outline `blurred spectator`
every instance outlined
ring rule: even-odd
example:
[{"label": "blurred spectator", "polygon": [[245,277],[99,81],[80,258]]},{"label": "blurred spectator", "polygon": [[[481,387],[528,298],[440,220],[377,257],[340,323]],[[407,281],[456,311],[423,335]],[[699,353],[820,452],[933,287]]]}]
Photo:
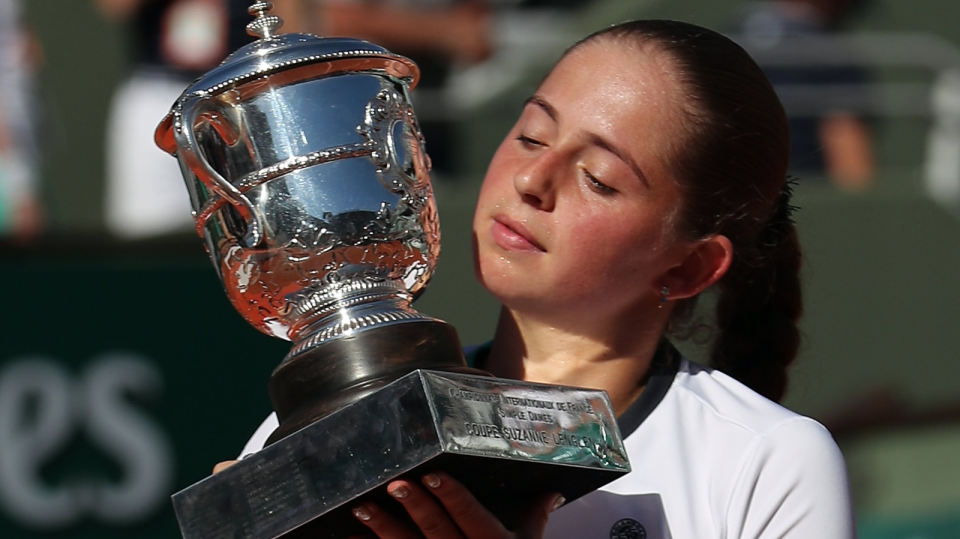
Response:
[{"label": "blurred spectator", "polygon": [[[819,116],[790,116],[792,145],[791,156],[791,171],[801,176],[812,174],[828,176],[834,183],[847,190],[861,190],[869,186],[874,176],[875,164],[871,132],[866,122],[853,111],[825,107]],[[857,0],[781,0],[749,3],[742,10],[737,24],[744,40],[755,46],[774,47],[783,39],[828,35],[835,32],[844,18],[849,15]],[[762,66],[774,86],[796,85],[843,85],[854,88],[867,82],[867,74],[856,66],[825,66]]]},{"label": "blurred spectator", "polygon": [[[220,63],[228,54],[252,40],[244,28],[252,20],[247,11],[252,2],[248,0],[95,0],[98,7],[107,18],[128,23],[131,34],[133,65],[131,74],[120,86],[114,96],[107,128],[107,165],[105,217],[108,230],[116,236],[133,239],[165,234],[190,229],[192,222],[187,194],[176,161],[154,145],[153,138],[154,129],[190,81]],[[300,22],[297,0],[274,0],[275,13],[285,17],[284,31],[296,31]]]},{"label": "blurred spectator", "polygon": [[38,43],[24,27],[21,18],[21,5],[19,0],[0,0],[0,234],[25,239],[33,236],[40,230],[40,210],[38,180],[38,147],[34,93],[34,71],[40,56]]},{"label": "blurred spectator", "polygon": [[393,50],[402,51],[407,54],[430,54],[442,57],[446,60],[471,63],[485,59],[491,52],[488,32],[489,6],[480,0],[381,0],[369,1],[337,0],[318,0],[319,18],[319,33],[329,36],[349,36],[372,41]]},{"label": "blurred spectator", "polygon": [[926,191],[932,199],[951,208],[960,207],[960,69],[952,68],[942,70],[936,78],[933,86],[931,103],[933,115],[933,120],[927,141],[927,150],[924,175]]},{"label": "blurred spectator", "polygon": [[349,36],[374,42],[413,59],[421,69],[421,79],[413,96],[433,167],[436,181],[462,174],[457,153],[459,140],[453,115],[442,96],[442,89],[453,64],[472,64],[487,58],[492,53],[489,28],[491,6],[484,0],[315,0],[316,8],[317,33],[326,36]]}]

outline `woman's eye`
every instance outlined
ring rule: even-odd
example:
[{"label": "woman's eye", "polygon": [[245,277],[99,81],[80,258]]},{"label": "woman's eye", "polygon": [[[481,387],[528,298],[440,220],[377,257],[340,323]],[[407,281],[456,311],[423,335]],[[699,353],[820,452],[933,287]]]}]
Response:
[{"label": "woman's eye", "polygon": [[543,143],[538,140],[532,138],[522,134],[520,134],[515,138],[519,141],[525,146],[530,147],[536,147],[543,146]]},{"label": "woman's eye", "polygon": [[599,193],[604,195],[608,195],[615,194],[617,191],[611,187],[605,184],[599,180],[594,176],[585,170],[584,169],[583,173],[589,183],[589,186],[595,191]]}]

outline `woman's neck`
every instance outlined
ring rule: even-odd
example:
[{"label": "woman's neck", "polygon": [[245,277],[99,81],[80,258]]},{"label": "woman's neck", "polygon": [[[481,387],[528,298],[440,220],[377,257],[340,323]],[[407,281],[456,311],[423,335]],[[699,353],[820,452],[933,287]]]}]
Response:
[{"label": "woman's neck", "polygon": [[[627,324],[622,320],[614,326],[621,328],[619,332],[607,330],[591,332],[584,331],[583,324],[578,324],[574,331],[521,314],[504,307],[501,312],[492,348],[484,368],[496,376],[534,382],[602,389],[608,392],[616,414],[620,415],[633,403],[643,390],[654,354],[657,348],[666,318],[656,324]],[[643,331],[636,328],[652,326],[650,330]]]}]

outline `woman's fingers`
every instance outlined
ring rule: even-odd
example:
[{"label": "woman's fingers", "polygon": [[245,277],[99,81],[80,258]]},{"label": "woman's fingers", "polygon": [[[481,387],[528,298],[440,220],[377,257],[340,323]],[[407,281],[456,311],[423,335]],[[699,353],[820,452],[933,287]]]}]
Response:
[{"label": "woman's fingers", "polygon": [[541,539],[550,514],[564,503],[563,497],[556,493],[541,495],[529,505],[514,532],[508,531],[497,518],[478,502],[466,488],[446,473],[436,472],[425,475],[422,479],[423,486],[404,480],[397,480],[387,484],[387,492],[402,504],[420,531],[412,530],[373,504],[366,501],[353,507],[353,515],[382,539],[413,539],[417,538],[436,539]]},{"label": "woman's fingers", "polygon": [[552,512],[559,508],[566,502],[562,495],[555,493],[549,493],[539,497],[529,506],[524,518],[519,522],[515,532],[517,539],[523,539],[534,538],[539,539],[543,537],[549,516]]},{"label": "woman's fingers", "polygon": [[237,460],[230,460],[226,461],[223,461],[216,464],[213,469],[213,474],[216,474],[225,469],[230,467],[238,462]]},{"label": "woman's fingers", "polygon": [[376,504],[365,502],[357,505],[352,508],[352,513],[358,520],[372,531],[381,539],[418,539],[422,536],[414,532],[382,510]]},{"label": "woman's fingers", "polygon": [[443,507],[466,537],[473,539],[501,539],[509,536],[509,532],[495,516],[479,503],[469,490],[449,475],[443,472],[435,472],[423,476],[422,481],[428,491],[439,499]]},{"label": "woman's fingers", "polygon": [[397,480],[387,485],[387,492],[403,505],[424,536],[428,539],[461,539],[463,535],[457,525],[451,520],[452,514],[448,515],[449,508],[445,509],[436,499],[416,484],[405,480]]}]

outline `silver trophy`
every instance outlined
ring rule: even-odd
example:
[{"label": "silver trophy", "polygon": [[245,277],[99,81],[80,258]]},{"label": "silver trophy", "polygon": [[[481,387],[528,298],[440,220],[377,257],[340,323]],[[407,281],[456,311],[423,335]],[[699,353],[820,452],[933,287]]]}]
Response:
[{"label": "silver trophy", "polygon": [[424,290],[434,270],[440,250],[440,229],[429,177],[430,165],[409,95],[420,74],[413,61],[361,40],[276,33],[283,21],[269,14],[270,2],[254,2],[248,31],[260,39],[240,49],[185,90],[156,131],[157,145],[177,157],[189,190],[197,227],[231,302],[246,320],[264,333],[293,341],[293,347],[271,376],[268,391],[281,423],[263,451],[173,496],[184,538],[346,537],[363,531],[349,513],[351,500],[384,495],[378,487],[399,476],[441,467],[456,476],[509,525],[525,498],[547,491],[561,492],[569,501],[630,471],[609,402],[603,392],[499,380],[467,366],[454,328],[414,310],[410,303]]}]

